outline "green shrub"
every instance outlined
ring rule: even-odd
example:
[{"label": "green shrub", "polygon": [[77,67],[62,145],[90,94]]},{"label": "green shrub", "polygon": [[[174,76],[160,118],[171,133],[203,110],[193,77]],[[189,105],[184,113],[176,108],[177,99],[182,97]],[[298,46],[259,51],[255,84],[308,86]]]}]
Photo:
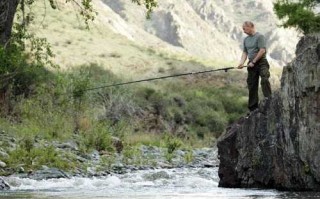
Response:
[{"label": "green shrub", "polygon": [[114,151],[113,145],[112,142],[112,137],[109,129],[106,125],[102,123],[98,123],[93,127],[88,130],[89,131],[80,132],[82,139],[81,141],[87,149],[95,149],[99,151]]},{"label": "green shrub", "polygon": [[184,157],[185,161],[188,165],[190,163],[194,160],[193,151],[192,150],[188,150],[185,154]]},{"label": "green shrub", "polygon": [[22,145],[17,148],[9,153],[9,157],[5,160],[9,166],[9,167],[18,169],[21,166],[28,170],[30,169],[32,170],[42,168],[40,167],[44,165],[49,167],[53,167],[65,170],[69,170],[74,168],[75,164],[69,160],[66,160],[61,153],[56,151],[54,147],[50,145],[48,146],[35,147],[32,138],[27,138],[22,141]]},{"label": "green shrub", "polygon": [[313,10],[314,8],[318,3],[319,6],[320,1],[318,0],[305,0],[293,1],[283,0],[279,0],[274,4],[274,8],[276,15],[280,18],[278,19],[283,19],[285,20],[283,24],[284,28],[290,27],[294,27],[299,29],[304,33],[306,34],[320,32],[320,15],[315,13]]}]

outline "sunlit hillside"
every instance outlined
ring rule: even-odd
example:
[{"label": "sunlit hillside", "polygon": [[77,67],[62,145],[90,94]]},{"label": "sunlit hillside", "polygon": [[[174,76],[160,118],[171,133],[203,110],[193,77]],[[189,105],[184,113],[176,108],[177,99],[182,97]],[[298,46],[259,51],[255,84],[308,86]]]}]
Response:
[{"label": "sunlit hillside", "polygon": [[[238,4],[255,6],[265,13],[269,13],[272,8],[264,3],[252,4],[248,1],[242,1],[237,4],[228,3],[223,5],[220,1],[203,5],[197,1],[178,2],[173,8],[170,3],[163,2],[155,11],[153,17],[149,20],[145,19],[145,10],[129,2],[122,1],[116,2],[95,0],[94,5],[98,14],[95,21],[90,24],[90,28],[86,29],[82,19],[78,14],[77,6],[67,5],[63,3],[58,4],[58,10],[54,10],[44,4],[38,4],[33,10],[37,13],[35,22],[31,29],[38,36],[47,38],[56,56],[53,60],[63,69],[83,64],[96,63],[112,71],[116,74],[132,78],[157,75],[160,70],[163,74],[169,71],[195,71],[202,65],[213,67],[224,67],[235,66],[238,61],[241,51],[237,43],[244,38],[239,26],[241,13],[227,13],[228,9],[232,11]],[[284,39],[284,35],[292,32],[286,32],[280,29],[272,30],[266,33],[270,41],[270,55],[282,60],[276,63],[284,63],[291,60],[291,53],[295,50],[291,47],[295,45],[293,36],[289,41],[279,40],[287,43],[286,48],[278,49],[279,37]],[[263,18],[251,13],[248,17],[259,21],[258,26],[263,32],[267,32],[268,25],[261,22]],[[167,16],[162,13],[167,9],[168,15],[176,16],[172,20],[164,21]],[[267,23],[274,23],[275,18],[271,13]],[[183,14],[183,9],[189,9],[190,15]],[[272,66],[277,65],[273,58],[269,58]],[[280,69],[275,69],[274,75],[279,76]],[[179,27],[174,33],[173,26]],[[163,35],[169,32],[173,35]]]},{"label": "sunlit hillside", "polygon": [[[106,69],[109,69],[118,75],[123,75],[127,77],[140,77],[154,75],[158,74],[159,72],[164,73],[168,70],[172,72],[177,69],[184,71],[189,71],[197,69],[201,65],[221,67],[230,66],[229,62],[216,60],[203,59],[193,56],[182,48],[174,47],[151,35],[146,35],[149,40],[154,42],[147,45],[131,40],[124,36],[115,32],[108,25],[110,16],[112,12],[107,6],[99,7],[97,19],[90,25],[89,29],[86,28],[80,16],[77,15],[77,10],[71,6],[59,5],[59,10],[54,10],[46,5],[38,4],[36,10],[42,14],[38,15],[34,24],[31,29],[37,36],[46,38],[51,45],[56,57],[52,60],[56,63],[63,69],[84,64],[95,63],[102,66]],[[115,17],[113,23],[118,22],[118,27],[130,32],[130,27],[125,26],[120,18]],[[137,32],[134,34],[146,34]]]}]

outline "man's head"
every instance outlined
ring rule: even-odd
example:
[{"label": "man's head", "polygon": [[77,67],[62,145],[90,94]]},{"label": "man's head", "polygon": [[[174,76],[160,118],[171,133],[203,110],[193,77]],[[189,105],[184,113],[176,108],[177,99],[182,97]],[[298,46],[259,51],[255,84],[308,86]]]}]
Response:
[{"label": "man's head", "polygon": [[245,21],[243,24],[242,28],[243,28],[244,33],[248,34],[249,35],[253,35],[255,32],[255,27],[253,23],[254,22],[249,21]]}]

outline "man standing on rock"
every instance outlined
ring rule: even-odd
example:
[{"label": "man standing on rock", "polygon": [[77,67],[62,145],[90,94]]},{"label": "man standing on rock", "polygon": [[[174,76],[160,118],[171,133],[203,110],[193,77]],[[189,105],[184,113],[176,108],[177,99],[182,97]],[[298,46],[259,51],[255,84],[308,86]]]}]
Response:
[{"label": "man standing on rock", "polygon": [[254,24],[250,21],[246,21],[243,25],[243,30],[248,36],[244,39],[243,46],[243,51],[240,63],[237,68],[242,69],[247,58],[249,59],[248,66],[248,72],[247,83],[249,91],[249,98],[248,107],[251,112],[258,108],[259,96],[258,98],[259,76],[261,77],[261,85],[263,94],[266,98],[271,96],[271,86],[269,80],[270,75],[269,68],[269,64],[266,58],[266,44],[264,36],[258,32],[256,32]]}]

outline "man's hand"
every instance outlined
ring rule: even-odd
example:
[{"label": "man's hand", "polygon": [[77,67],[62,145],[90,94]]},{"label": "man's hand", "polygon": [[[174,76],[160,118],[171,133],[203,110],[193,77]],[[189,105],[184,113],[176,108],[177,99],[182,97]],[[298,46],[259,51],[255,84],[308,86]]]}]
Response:
[{"label": "man's hand", "polygon": [[254,63],[250,62],[248,65],[248,67],[254,67]]},{"label": "man's hand", "polygon": [[239,64],[237,67],[239,69],[241,69],[245,66],[243,64]]}]

